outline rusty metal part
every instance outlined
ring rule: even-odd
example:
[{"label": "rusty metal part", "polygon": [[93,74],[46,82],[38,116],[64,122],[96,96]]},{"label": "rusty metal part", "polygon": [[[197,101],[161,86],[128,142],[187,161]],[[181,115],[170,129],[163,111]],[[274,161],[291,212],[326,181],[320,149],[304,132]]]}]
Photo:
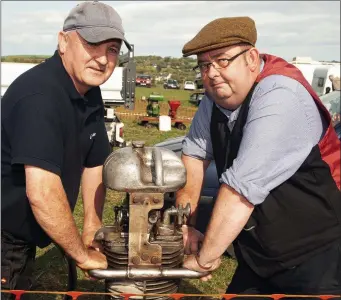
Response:
[{"label": "rusty metal part", "polygon": [[141,258],[143,258],[141,259],[145,261],[149,260],[149,255],[146,253],[142,253]]},{"label": "rusty metal part", "polygon": [[[152,219],[148,231],[149,241],[144,245],[157,245],[162,247],[161,268],[153,265],[148,270],[163,269],[180,269],[184,258],[184,249],[181,226],[173,223],[168,225],[162,224],[162,215],[159,210],[152,210],[149,214],[149,220]],[[117,293],[126,292],[137,294],[165,294],[176,293],[180,284],[181,278],[146,278],[142,279],[132,278],[111,278],[105,279],[105,288],[107,292]],[[129,241],[129,228],[123,224],[116,224],[118,221],[114,225],[104,229],[99,230],[97,235],[102,238],[103,251],[107,258],[109,270],[127,270],[129,262],[128,258],[129,248],[128,250]],[[167,296],[146,296],[144,300],[171,300]],[[130,268],[145,270],[146,267],[135,265]],[[120,207],[116,210],[120,216],[120,210],[125,211],[126,207]],[[146,252],[141,252],[141,262]],[[123,222],[129,223],[129,218],[125,218]],[[110,299],[119,299],[113,295]],[[143,298],[136,295],[136,299]],[[123,230],[118,233],[117,230]],[[148,194],[151,200],[150,194]]]},{"label": "rusty metal part", "polygon": [[190,204],[188,203],[185,208],[180,204],[178,208],[176,208],[173,206],[165,211],[164,213],[163,222],[164,225],[169,225],[170,223],[170,217],[173,216],[177,216],[177,224],[180,225],[184,223],[183,221],[184,217],[184,216],[189,217],[190,213]]},{"label": "rusty metal part", "polygon": [[165,148],[157,147],[145,147],[141,144],[135,142],[132,147],[126,147],[115,151],[109,155],[104,164],[103,175],[103,180],[106,187],[117,191],[130,192],[163,193],[176,191],[185,185],[186,181],[186,170],[180,158],[172,151]]},{"label": "rusty metal part", "polygon": [[[147,194],[143,193],[130,193],[129,230],[129,261],[128,266],[138,265],[142,267],[153,267],[161,265],[162,249],[160,245],[153,245],[149,243],[149,239],[148,224],[149,224],[148,215],[151,210],[157,210],[163,207],[163,194],[157,193],[151,193]],[[137,265],[136,261],[136,257],[140,258],[143,253],[146,258],[148,255],[148,259],[141,259]],[[157,204],[153,199],[158,199]],[[132,260],[135,259],[135,262]]]},{"label": "rusty metal part", "polygon": [[139,265],[141,261],[139,256],[135,256],[133,257],[132,257],[131,261],[133,265]]},{"label": "rusty metal part", "polygon": [[138,268],[129,268],[124,270],[115,270],[105,269],[107,270],[100,269],[90,270],[89,273],[90,276],[98,279],[134,279],[138,280],[145,279],[166,279],[189,278],[200,278],[209,274],[208,272],[200,272],[189,270],[184,268],[162,269],[152,269],[146,268],[142,269]]}]

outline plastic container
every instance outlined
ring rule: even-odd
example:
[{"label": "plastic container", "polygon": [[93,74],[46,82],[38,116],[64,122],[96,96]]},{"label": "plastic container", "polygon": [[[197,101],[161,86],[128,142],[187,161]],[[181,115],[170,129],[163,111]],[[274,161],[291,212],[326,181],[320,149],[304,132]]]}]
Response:
[{"label": "plastic container", "polygon": [[159,130],[162,131],[171,131],[171,119],[170,117],[165,115],[161,115],[159,118]]}]

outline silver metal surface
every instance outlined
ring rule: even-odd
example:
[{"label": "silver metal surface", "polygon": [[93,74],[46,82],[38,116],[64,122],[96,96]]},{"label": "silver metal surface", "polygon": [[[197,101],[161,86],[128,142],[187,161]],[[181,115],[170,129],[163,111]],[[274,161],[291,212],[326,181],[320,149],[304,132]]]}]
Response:
[{"label": "silver metal surface", "polygon": [[163,206],[163,193],[131,193],[129,198],[129,239],[128,244],[129,254],[128,252],[129,261],[128,266],[132,267],[138,265],[142,267],[156,268],[161,266],[162,258],[162,249],[161,245],[153,244],[149,243],[150,230],[149,223],[149,212],[152,210],[160,210]]},{"label": "silver metal surface", "polygon": [[126,147],[115,151],[109,155],[104,164],[103,175],[104,183],[106,187],[117,191],[130,192],[143,192],[156,193],[175,192],[184,186],[186,182],[186,170],[180,158],[173,151],[159,147],[144,147],[142,143],[135,142],[133,147]]},{"label": "silver metal surface", "polygon": [[132,268],[127,269],[117,270],[105,269],[107,270],[100,269],[90,270],[89,273],[90,276],[98,279],[166,279],[189,278],[200,278],[204,276],[210,274],[207,272],[203,272],[203,273],[190,270],[183,268],[164,269]]},{"label": "silver metal surface", "polygon": [[158,148],[154,147],[152,151],[152,156],[154,161],[155,169],[155,184],[158,186],[162,186],[164,185],[163,170],[162,154],[161,153],[160,148]]}]

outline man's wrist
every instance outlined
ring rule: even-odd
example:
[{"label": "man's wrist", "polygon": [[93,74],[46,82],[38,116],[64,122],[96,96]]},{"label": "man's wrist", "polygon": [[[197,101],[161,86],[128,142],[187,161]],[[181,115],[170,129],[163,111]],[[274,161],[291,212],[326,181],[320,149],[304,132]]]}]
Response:
[{"label": "man's wrist", "polygon": [[91,231],[89,230],[100,229],[98,228],[102,227],[102,221],[96,218],[91,219],[89,218],[84,218],[83,229],[84,230]]},{"label": "man's wrist", "polygon": [[85,263],[88,259],[88,253],[86,249],[84,247],[84,251],[82,251],[83,253],[75,258],[76,263],[79,265],[81,265]]},{"label": "man's wrist", "polygon": [[200,253],[198,252],[195,256],[196,261],[199,267],[204,270],[208,270],[211,269],[212,265],[213,264],[207,264],[209,263],[202,264],[200,261]]},{"label": "man's wrist", "polygon": [[83,228],[82,234],[94,233],[94,236],[96,232],[102,227],[103,227],[102,223],[92,223],[86,222],[88,223],[84,223]]}]

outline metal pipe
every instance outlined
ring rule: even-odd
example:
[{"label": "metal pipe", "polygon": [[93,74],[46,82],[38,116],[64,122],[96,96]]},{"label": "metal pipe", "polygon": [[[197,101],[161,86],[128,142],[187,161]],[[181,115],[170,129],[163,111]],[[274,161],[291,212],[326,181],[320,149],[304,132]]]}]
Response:
[{"label": "metal pipe", "polygon": [[165,225],[170,225],[170,216],[172,215],[174,216],[178,214],[178,209],[173,206],[170,208],[166,209],[163,215],[163,222],[161,222]]},{"label": "metal pipe", "polygon": [[131,268],[129,269],[118,270],[108,269],[99,269],[89,270],[89,275],[94,278],[99,279],[167,279],[190,278],[200,278],[209,274],[209,272],[200,272],[189,270],[184,268],[164,269],[158,269],[136,268]]}]

